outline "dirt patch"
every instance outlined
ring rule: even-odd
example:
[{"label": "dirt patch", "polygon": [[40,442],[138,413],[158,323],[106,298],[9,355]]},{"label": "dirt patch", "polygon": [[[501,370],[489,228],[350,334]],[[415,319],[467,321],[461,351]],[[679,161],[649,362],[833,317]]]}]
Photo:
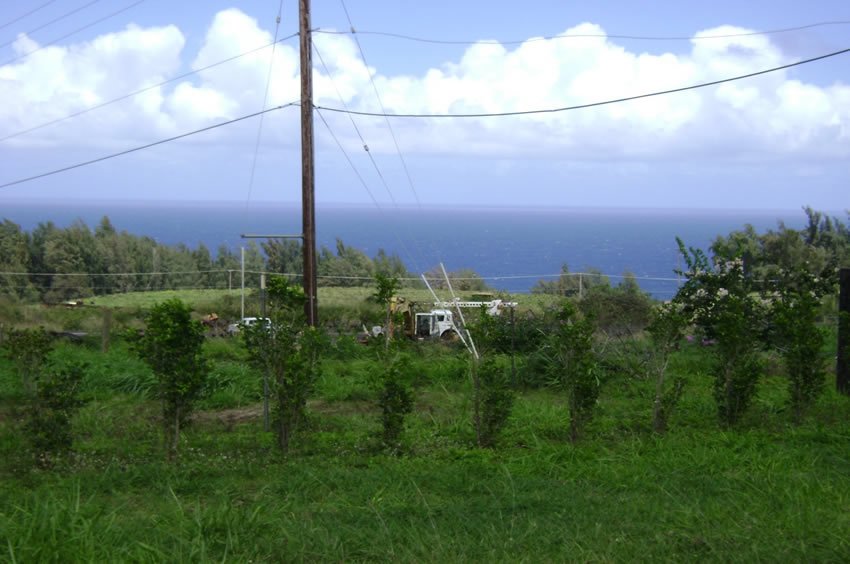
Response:
[{"label": "dirt patch", "polygon": [[[203,423],[217,422],[229,428],[239,424],[245,423],[262,418],[262,403],[250,406],[216,411],[204,411],[195,413],[192,418],[194,422]],[[307,411],[325,415],[340,415],[363,414],[376,411],[376,407],[372,402],[362,401],[327,402],[323,400],[308,400]]]},{"label": "dirt patch", "polygon": [[219,422],[228,427],[253,420],[258,419],[262,416],[262,404],[218,411],[210,411],[198,412],[193,416],[193,420],[199,422]]}]

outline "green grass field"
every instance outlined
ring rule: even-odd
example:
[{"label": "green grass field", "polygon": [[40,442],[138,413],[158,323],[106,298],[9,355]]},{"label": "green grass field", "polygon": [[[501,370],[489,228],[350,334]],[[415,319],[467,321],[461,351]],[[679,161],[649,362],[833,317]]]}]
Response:
[{"label": "green grass field", "polygon": [[236,340],[213,340],[206,345],[214,368],[201,410],[182,440],[180,460],[166,464],[157,421],[158,407],[147,395],[153,383],[150,372],[118,341],[106,355],[84,345],[62,344],[53,353],[55,361],[86,360],[92,366],[83,388],[88,402],[73,423],[78,440],[73,454],[51,471],[34,470],[20,428],[22,391],[9,363],[0,360],[0,546],[6,562],[138,561],[333,561],[390,560],[413,561],[846,561],[850,556],[850,432],[850,400],[828,390],[804,425],[790,426],[783,378],[775,374],[762,383],[754,407],[738,427],[723,431],[717,425],[702,349],[685,347],[674,360],[674,370],[687,378],[686,392],[665,437],[650,432],[652,382],[618,375],[606,378],[596,419],[581,444],[568,443],[566,399],[561,391],[546,388],[521,392],[508,426],[495,449],[474,448],[465,356],[440,346],[419,346],[408,349],[417,400],[400,455],[387,454],[379,448],[379,423],[373,384],[375,364],[368,350],[341,345],[330,353],[310,406],[309,428],[298,435],[288,458],[276,454],[272,436],[261,431],[259,374],[244,364],[245,354]]},{"label": "green grass field", "polygon": [[[157,303],[176,297],[198,309],[206,309],[215,308],[226,296],[233,300],[240,300],[240,290],[170,290],[166,291],[140,292],[99,296],[85,300],[90,305],[114,308],[148,308]],[[331,307],[350,306],[361,303],[374,293],[374,289],[369,287],[353,287],[349,288],[331,287],[319,287],[318,296],[321,307]],[[553,296],[529,294],[505,294],[504,299],[517,301],[521,309],[540,309],[556,302]],[[427,289],[408,288],[399,292],[406,299],[425,304],[434,301]],[[246,290],[246,304],[252,311],[258,307],[258,299],[253,290]],[[477,292],[460,291],[456,294],[463,299],[468,299]],[[450,299],[450,294],[443,289],[437,293],[441,299]]]}]

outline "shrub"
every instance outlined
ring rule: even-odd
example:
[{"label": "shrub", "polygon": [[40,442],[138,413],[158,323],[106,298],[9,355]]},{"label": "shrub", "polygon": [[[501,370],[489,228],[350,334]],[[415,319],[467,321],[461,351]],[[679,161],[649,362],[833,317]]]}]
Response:
[{"label": "shrub", "polygon": [[631,335],[643,330],[650,323],[653,302],[652,298],[638,287],[633,277],[627,277],[622,284],[615,287],[600,285],[591,288],[577,305],[582,313],[587,317],[593,319],[597,330],[613,336]]},{"label": "shrub", "polygon": [[73,442],[71,419],[83,403],[79,398],[78,393],[87,365],[80,363],[72,363],[39,377],[37,391],[30,406],[25,428],[35,451],[37,464],[43,467],[52,466],[52,456],[70,450]]},{"label": "shrub", "polygon": [[4,337],[3,344],[5,356],[12,360],[20,377],[24,389],[28,394],[34,391],[35,380],[46,360],[52,348],[52,340],[43,327],[35,329],[9,329]]},{"label": "shrub", "polygon": [[397,451],[400,447],[400,440],[404,427],[405,416],[413,410],[413,396],[409,387],[404,380],[405,369],[408,365],[397,357],[387,361],[384,371],[382,387],[378,403],[381,410],[381,419],[383,431],[382,438],[384,444],[389,450]]},{"label": "shrub", "polygon": [[478,369],[478,376],[480,384],[480,426],[478,434],[479,446],[492,446],[510,416],[514,400],[514,392],[510,384],[510,378],[506,370],[490,357],[480,362]]},{"label": "shrub", "polygon": [[189,422],[194,404],[200,395],[208,372],[208,366],[203,354],[204,328],[200,323],[191,319],[191,309],[178,299],[172,299],[152,307],[146,319],[147,326],[144,334],[135,341],[134,350],[151,368],[157,380],[156,396],[162,403],[162,419],[165,442],[169,457],[173,458],[177,453],[181,428]]},{"label": "shrub", "polygon": [[795,423],[800,423],[806,410],[823,390],[825,378],[824,362],[821,352],[826,336],[825,330],[816,324],[822,295],[830,289],[823,278],[798,268],[788,271],[782,270],[775,290],[768,297],[771,304],[771,322],[777,347],[784,362],[789,383],[789,398]]},{"label": "shrub", "polygon": [[566,301],[558,315],[558,324],[552,336],[552,342],[560,383],[567,389],[570,414],[570,438],[572,442],[577,441],[586,425],[592,418],[599,394],[598,363],[593,350],[593,327],[591,322],[578,314],[574,305]]},{"label": "shrub", "polygon": [[674,302],[680,305],[685,318],[698,327],[704,337],[714,344],[714,397],[717,404],[719,418],[722,424],[731,425],[738,421],[751,403],[758,381],[763,372],[763,366],[759,356],[759,346],[765,335],[765,309],[752,288],[752,281],[744,275],[744,260],[719,261],[713,269],[705,255],[697,249],[686,250],[681,240],[677,239],[682,254],[688,266],[688,271],[680,271],[687,279],[674,298]]},{"label": "shrub", "polygon": [[671,303],[662,305],[653,314],[653,318],[648,328],[651,344],[650,370],[653,374],[655,381],[655,392],[653,406],[653,430],[658,433],[666,431],[669,417],[677,404],[683,388],[684,380],[680,378],[674,379],[672,387],[667,388],[666,379],[670,356],[678,346],[682,339],[685,322],[685,318],[680,304]]},{"label": "shrub", "polygon": [[289,285],[283,277],[272,277],[269,281],[269,290],[271,322],[270,326],[259,323],[245,329],[243,336],[252,361],[270,380],[271,387],[270,392],[274,401],[275,427],[280,451],[284,453],[288,451],[291,438],[295,430],[305,417],[307,399],[312,390],[320,370],[319,353],[325,345],[324,334],[316,328],[306,327],[302,307],[305,300],[303,292],[299,287]]}]

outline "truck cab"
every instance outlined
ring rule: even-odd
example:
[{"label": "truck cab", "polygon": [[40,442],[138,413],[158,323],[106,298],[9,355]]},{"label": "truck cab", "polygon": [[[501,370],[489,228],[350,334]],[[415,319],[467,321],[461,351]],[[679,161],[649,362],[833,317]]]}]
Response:
[{"label": "truck cab", "polygon": [[453,315],[451,311],[444,309],[436,309],[426,313],[417,313],[415,317],[415,333],[416,337],[421,339],[430,338],[446,338],[453,335],[455,331],[455,326],[453,320]]}]

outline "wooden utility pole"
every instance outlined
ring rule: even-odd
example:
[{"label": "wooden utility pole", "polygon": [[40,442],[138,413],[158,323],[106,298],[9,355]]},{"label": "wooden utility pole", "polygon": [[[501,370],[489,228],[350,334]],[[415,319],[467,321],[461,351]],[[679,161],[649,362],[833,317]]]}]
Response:
[{"label": "wooden utility pole", "polygon": [[838,330],[836,377],[836,387],[839,392],[846,395],[850,395],[850,268],[841,268],[839,275],[839,285],[840,283]]},{"label": "wooden utility pole", "polygon": [[313,116],[312,71],[312,41],[310,23],[310,0],[299,0],[300,61],[301,75],[301,139],[302,161],[302,207],[303,255],[303,287],[306,299],[305,306],[305,313],[308,325],[315,327],[318,323],[317,296],[317,283],[316,274],[317,266],[315,232],[315,198]]}]

